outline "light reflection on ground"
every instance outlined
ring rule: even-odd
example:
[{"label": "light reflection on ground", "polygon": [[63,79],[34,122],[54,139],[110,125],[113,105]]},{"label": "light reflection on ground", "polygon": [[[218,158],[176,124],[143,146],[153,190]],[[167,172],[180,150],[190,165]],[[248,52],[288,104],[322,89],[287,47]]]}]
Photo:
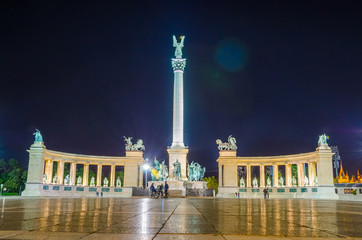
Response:
[{"label": "light reflection on ground", "polygon": [[45,239],[49,238],[76,239],[110,238],[119,239],[170,239],[189,239],[193,237],[197,239],[233,239],[237,238],[246,239],[251,236],[256,237],[261,236],[288,238],[300,237],[304,238],[331,238],[362,237],[362,202],[337,201],[333,200],[281,199],[181,199],[156,199],[138,198],[130,199],[108,198],[23,198],[9,197],[5,199],[1,199],[0,238],[13,239]]}]

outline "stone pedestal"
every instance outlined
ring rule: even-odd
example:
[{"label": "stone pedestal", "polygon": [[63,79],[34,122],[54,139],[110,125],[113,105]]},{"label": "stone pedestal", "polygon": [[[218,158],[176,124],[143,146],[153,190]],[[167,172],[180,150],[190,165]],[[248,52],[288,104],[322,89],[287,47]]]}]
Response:
[{"label": "stone pedestal", "polygon": [[169,177],[172,178],[173,178],[173,169],[174,171],[173,163],[175,163],[178,159],[178,163],[179,161],[181,165],[181,180],[182,180],[186,181],[187,179],[186,171],[187,165],[187,155],[189,150],[184,148],[172,148],[172,147],[168,149],[167,150],[169,154]]}]

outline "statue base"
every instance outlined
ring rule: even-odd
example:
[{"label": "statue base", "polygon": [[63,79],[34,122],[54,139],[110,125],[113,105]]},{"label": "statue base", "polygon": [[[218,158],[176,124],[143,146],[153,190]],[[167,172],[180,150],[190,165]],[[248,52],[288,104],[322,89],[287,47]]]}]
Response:
[{"label": "statue base", "polygon": [[[172,197],[180,197],[193,196],[197,197],[208,196],[212,196],[212,190],[206,187],[207,183],[202,181],[192,181],[172,180],[168,180],[167,182],[169,186],[169,196]],[[153,182],[156,189],[161,184],[165,185],[165,181],[149,181],[148,184],[148,188],[150,187]],[[209,191],[206,190],[211,190]]]}]

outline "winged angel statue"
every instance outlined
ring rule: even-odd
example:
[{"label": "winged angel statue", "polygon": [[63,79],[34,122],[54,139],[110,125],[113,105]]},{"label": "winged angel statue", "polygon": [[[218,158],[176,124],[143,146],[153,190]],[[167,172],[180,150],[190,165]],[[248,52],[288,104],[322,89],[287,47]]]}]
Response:
[{"label": "winged angel statue", "polygon": [[180,36],[180,43],[178,43],[176,38],[173,34],[173,47],[177,48],[175,50],[175,57],[178,58],[182,58],[182,49],[184,46],[184,40],[185,36]]}]

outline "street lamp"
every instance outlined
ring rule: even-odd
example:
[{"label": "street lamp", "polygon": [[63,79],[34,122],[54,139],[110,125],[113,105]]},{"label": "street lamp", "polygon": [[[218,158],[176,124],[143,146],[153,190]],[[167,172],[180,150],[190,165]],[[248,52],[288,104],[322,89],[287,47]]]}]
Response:
[{"label": "street lamp", "polygon": [[147,172],[150,167],[148,163],[148,159],[146,159],[146,163],[143,165],[143,169],[144,169],[146,174],[145,181],[146,181],[145,184],[145,188],[147,188],[148,178]]}]

